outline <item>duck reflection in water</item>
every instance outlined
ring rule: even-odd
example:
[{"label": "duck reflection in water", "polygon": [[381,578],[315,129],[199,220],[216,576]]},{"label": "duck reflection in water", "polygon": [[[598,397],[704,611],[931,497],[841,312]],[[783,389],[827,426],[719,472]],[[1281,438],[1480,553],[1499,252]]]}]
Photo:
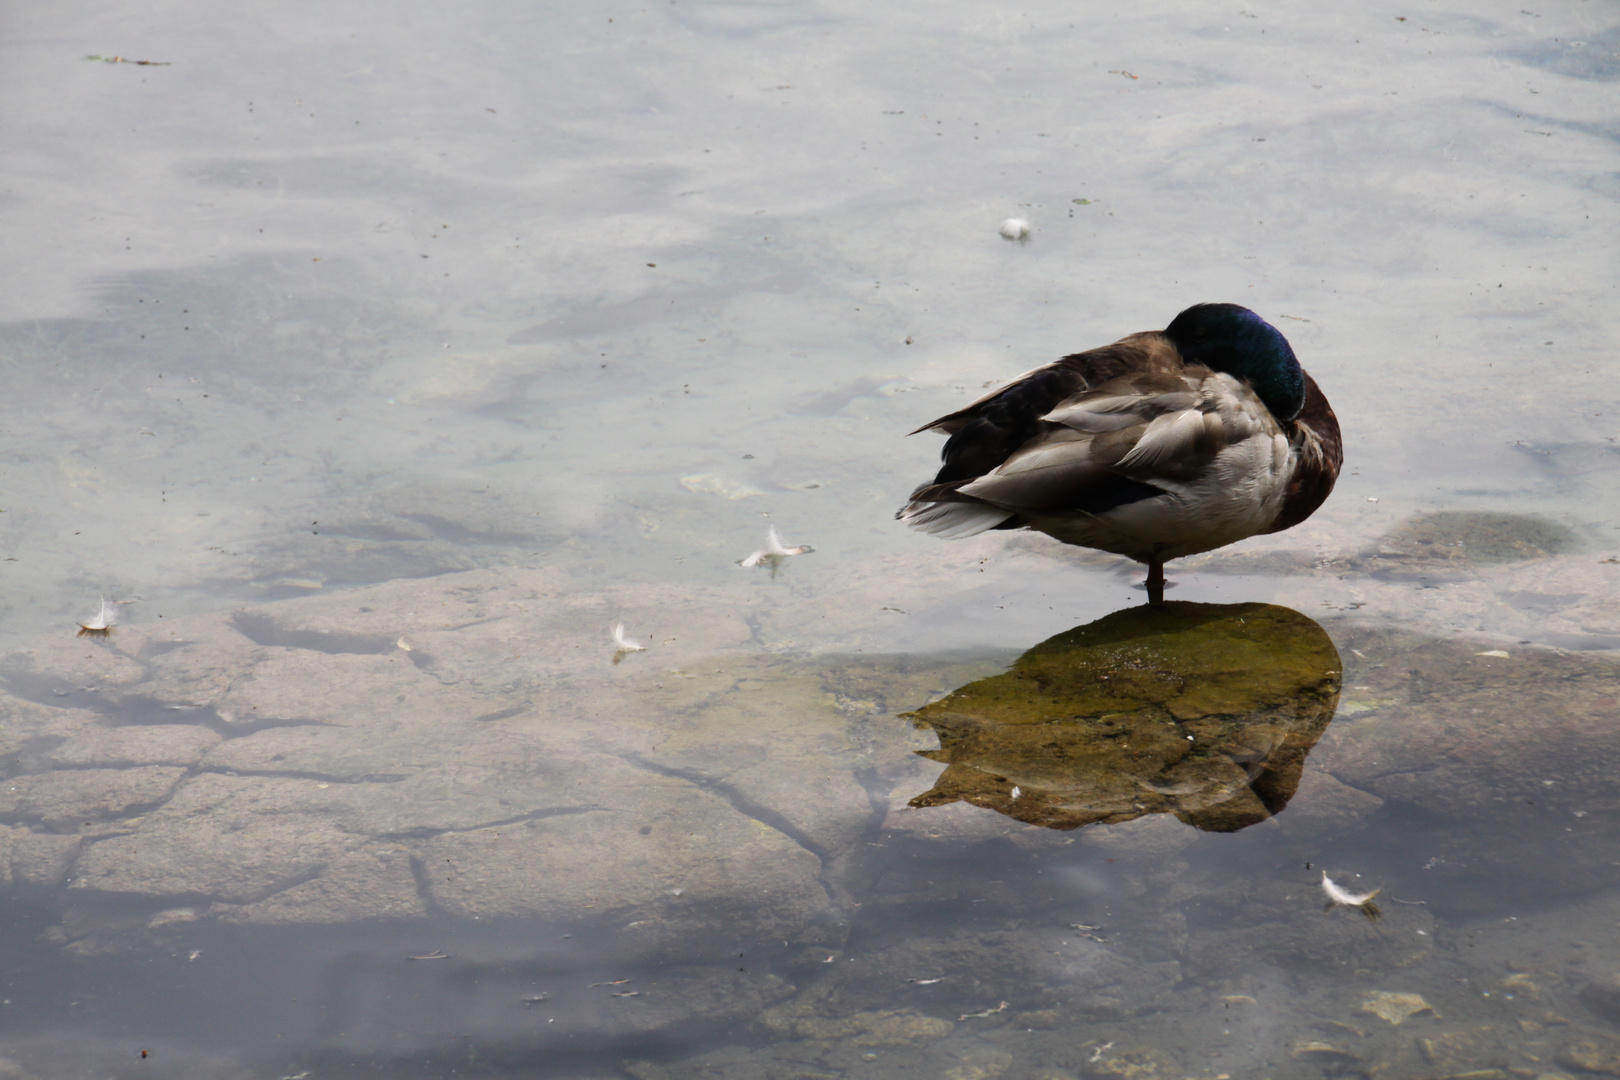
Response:
[{"label": "duck reflection in water", "polygon": [[1059,635],[1026,652],[1006,673],[972,683],[906,717],[939,735],[940,750],[918,752],[948,766],[931,789],[910,801],[914,808],[964,801],[1051,829],[1072,829],[1094,823],[1119,823],[1152,813],[1168,813],[1203,830],[1233,832],[1279,813],[1295,793],[1307,755],[1334,715],[1341,682],[1342,663],[1327,633],[1312,620],[1288,608],[1265,604],[1216,605],[1173,602],[1127,609]]}]

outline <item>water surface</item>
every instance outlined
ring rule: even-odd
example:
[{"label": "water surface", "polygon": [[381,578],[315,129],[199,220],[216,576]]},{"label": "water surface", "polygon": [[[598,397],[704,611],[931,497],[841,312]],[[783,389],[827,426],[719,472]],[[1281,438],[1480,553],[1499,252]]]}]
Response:
[{"label": "water surface", "polygon": [[[7,377],[0,524],[6,913],[0,1052],[20,1075],[395,1075],[1132,1077],[1499,1074],[1619,1070],[1612,861],[1617,546],[1614,354],[1617,34],[1603,6],[1153,7],[674,3],[615,5],[53,5],[4,15],[1,361]],[[940,776],[937,736],[901,716],[1004,670],[1030,648],[1141,602],[1135,568],[1019,535],[943,544],[897,527],[892,511],[932,470],[938,439],[901,434],[1047,359],[1156,326],[1197,300],[1244,302],[1283,329],[1344,423],[1347,469],[1330,503],[1297,529],[1173,566],[1176,602],[1283,605],[1323,631],[1343,661],[1334,719],[1310,746],[1287,804],[1240,831],[1205,831],[1165,813],[1054,831],[969,801],[908,809]],[[769,573],[737,567],[775,525],[785,543],[816,548]],[[1380,899],[1382,919],[1324,905],[1320,872]],[[106,596],[123,623],[106,641],[72,637]],[[1009,216],[1030,220],[1028,244],[997,235]],[[615,657],[610,627],[650,647]]]}]

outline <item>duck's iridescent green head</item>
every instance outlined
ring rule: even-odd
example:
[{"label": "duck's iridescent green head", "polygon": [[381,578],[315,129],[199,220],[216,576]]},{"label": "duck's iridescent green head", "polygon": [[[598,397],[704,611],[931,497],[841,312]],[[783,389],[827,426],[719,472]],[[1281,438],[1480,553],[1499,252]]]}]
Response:
[{"label": "duck's iridescent green head", "polygon": [[1181,312],[1165,331],[1187,363],[1202,365],[1246,381],[1279,422],[1292,420],[1302,409],[1305,397],[1304,374],[1289,343],[1279,331],[1249,309],[1233,304],[1197,304]]}]

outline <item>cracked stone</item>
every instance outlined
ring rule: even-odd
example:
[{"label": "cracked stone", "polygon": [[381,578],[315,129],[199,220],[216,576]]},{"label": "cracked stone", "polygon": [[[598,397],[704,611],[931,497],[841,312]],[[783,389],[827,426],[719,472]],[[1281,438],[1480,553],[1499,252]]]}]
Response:
[{"label": "cracked stone", "polygon": [[214,707],[226,724],[249,727],[266,722],[328,723],[348,727],[362,727],[382,735],[414,723],[467,721],[492,710],[489,700],[462,688],[448,686],[415,668],[402,650],[389,655],[331,654],[296,648],[264,648],[262,658],[234,683]]},{"label": "cracked stone", "polygon": [[148,816],[136,833],[96,841],[82,854],[71,889],[161,897],[203,896],[235,903],[251,903],[319,875],[333,858],[358,839],[341,832],[332,818],[342,807],[342,791],[332,791],[331,797],[313,781],[227,777],[204,774],[183,785],[169,802]]},{"label": "cracked stone", "polygon": [[113,727],[101,726],[76,734],[45,755],[45,761],[56,767],[94,766],[127,768],[132,766],[171,765],[190,767],[197,765],[208,751],[222,741],[220,735],[209,728],[196,725],[174,724]]},{"label": "cracked stone", "polygon": [[93,821],[124,817],[136,811],[162,804],[187,770],[168,766],[145,766],[126,769],[73,769],[19,776],[0,782],[0,817],[28,821],[39,821],[51,829],[77,828]]},{"label": "cracked stone", "polygon": [[105,725],[103,718],[88,710],[73,708],[57,708],[10,696],[2,696],[0,700],[0,757],[11,758],[27,769],[44,768],[44,762],[35,760],[43,753],[82,732],[94,730]]},{"label": "cracked stone", "polygon": [[129,644],[122,631],[116,631],[118,636],[105,639],[77,639],[72,632],[65,632],[61,637],[42,640],[29,649],[11,653],[0,659],[0,674],[13,684],[37,688],[41,694],[75,695],[74,705],[81,705],[84,692],[106,693],[128,688],[144,681],[147,673],[143,666],[123,649]]},{"label": "cracked stone", "polygon": [[407,851],[397,847],[364,846],[335,853],[318,877],[224,913],[221,921],[262,925],[384,918],[412,918],[425,916],[429,911],[419,892]]},{"label": "cracked stone", "polygon": [[783,833],[733,811],[723,800],[679,779],[636,773],[598,791],[599,810],[539,818],[514,826],[449,833],[416,843],[427,891],[439,908],[460,916],[596,917],[644,925],[666,938],[679,927],[681,936],[755,934],[797,936],[829,911],[829,899],[819,880],[822,861]]},{"label": "cracked stone", "polygon": [[48,887],[58,885],[66,875],[79,851],[82,841],[78,835],[33,832],[25,828],[0,826],[0,885],[18,884]]}]

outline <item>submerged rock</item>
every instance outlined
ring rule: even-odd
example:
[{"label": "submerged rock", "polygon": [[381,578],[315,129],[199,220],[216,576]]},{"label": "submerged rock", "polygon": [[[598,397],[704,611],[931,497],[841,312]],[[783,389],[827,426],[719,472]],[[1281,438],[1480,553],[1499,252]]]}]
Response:
[{"label": "submerged rock", "polygon": [[1399,1025],[1411,1017],[1420,1013],[1433,1011],[1431,1006],[1420,995],[1412,993],[1384,991],[1369,991],[1360,1006],[1361,1011],[1370,1013],[1394,1025]]},{"label": "submerged rock", "polygon": [[1449,565],[1468,567],[1540,559],[1572,550],[1578,545],[1575,533],[1569,527],[1541,517],[1495,512],[1467,511],[1440,511],[1413,516],[1380,539],[1376,553],[1367,556],[1375,571],[1398,567],[1427,568]]},{"label": "submerged rock", "polygon": [[1611,1076],[1620,1076],[1620,1041],[1607,1038],[1593,1038],[1570,1042],[1557,1056],[1559,1064],[1593,1073]]},{"label": "submerged rock", "polygon": [[[357,594],[315,596],[143,628],[98,643],[60,643],[0,658],[11,691],[40,699],[0,698],[10,715],[10,778],[0,785],[5,869],[15,883],[55,883],[71,875],[67,903],[146,905],[140,921],[180,904],[196,908],[204,920],[274,926],[450,915],[469,919],[530,918],[625,928],[650,951],[701,952],[738,935],[816,941],[837,937],[840,867],[884,811],[860,777],[907,753],[872,731],[874,712],[829,695],[816,667],[750,648],[751,629],[726,597],[680,588],[582,597],[565,577],[546,571],[506,571],[392,583]],[[623,618],[653,646],[614,667],[606,627]]]},{"label": "submerged rock", "polygon": [[0,818],[41,823],[52,831],[67,830],[107,817],[123,817],[164,803],[186,773],[182,767],[144,766],[125,769],[68,769],[16,777],[0,785]]}]

